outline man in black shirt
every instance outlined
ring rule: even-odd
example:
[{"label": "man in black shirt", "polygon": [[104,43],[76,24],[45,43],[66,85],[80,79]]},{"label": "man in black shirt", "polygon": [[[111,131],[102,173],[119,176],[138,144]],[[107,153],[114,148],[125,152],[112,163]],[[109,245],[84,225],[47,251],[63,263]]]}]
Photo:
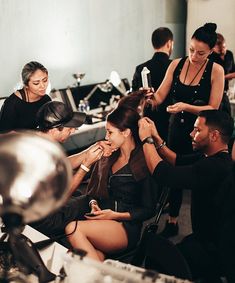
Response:
[{"label": "man in black shirt", "polygon": [[231,79],[235,78],[235,66],[234,57],[232,51],[228,50],[226,44],[225,39],[222,34],[218,33],[217,34],[217,41],[213,52],[209,57],[209,59],[219,64],[224,68],[225,76],[225,90],[228,90],[229,82]]},{"label": "man in black shirt", "polygon": [[[201,154],[183,156],[179,156],[168,148],[163,140],[159,135],[152,121],[147,118],[142,118],[139,123],[139,134],[143,144],[143,148],[147,164],[150,171],[158,184],[163,184],[172,188],[179,187],[192,190],[191,207],[192,234],[184,238],[182,242],[177,245],[189,264],[194,279],[202,276],[207,278],[208,282],[217,282],[220,272],[221,266],[227,278],[228,282],[235,282],[235,273],[231,263],[234,250],[230,250],[234,247],[234,241],[230,236],[233,230],[234,220],[234,201],[233,164],[229,154],[227,145],[233,131],[233,120],[227,113],[216,110],[204,110],[199,115],[194,125],[194,128],[190,135],[192,139],[192,145],[195,150],[200,150]],[[223,234],[225,227],[226,227],[227,236]],[[231,248],[228,248],[228,241]],[[155,144],[151,141],[155,140]]]},{"label": "man in black shirt", "polygon": [[213,52],[209,57],[209,59],[221,65],[224,69],[225,76],[224,93],[223,98],[221,104],[221,110],[225,111],[231,114],[231,109],[229,99],[227,95],[227,91],[229,88],[229,80],[234,79],[235,77],[235,66],[234,57],[232,51],[228,50],[226,44],[225,39],[222,34],[218,33],[217,34],[217,41]]},{"label": "man in black shirt", "polygon": [[[167,69],[171,61],[169,58],[171,54],[173,47],[173,35],[170,29],[165,27],[161,27],[152,32],[152,43],[155,53],[151,59],[137,66],[133,77],[132,84],[132,90],[135,91],[142,87],[141,71],[142,71],[144,67],[147,67],[150,72],[151,78],[151,86],[156,90],[160,85],[165,75]],[[152,110],[150,105],[145,111],[144,115],[148,117],[154,121],[157,126],[159,132],[161,136],[165,139],[167,139],[169,114],[166,110],[166,107],[170,104],[169,98],[167,98],[156,110]]]}]

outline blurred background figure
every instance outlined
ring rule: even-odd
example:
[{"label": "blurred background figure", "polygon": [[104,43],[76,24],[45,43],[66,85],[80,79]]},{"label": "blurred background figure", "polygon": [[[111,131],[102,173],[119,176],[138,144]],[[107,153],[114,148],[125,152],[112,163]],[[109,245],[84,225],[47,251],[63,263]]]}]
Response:
[{"label": "blurred background figure", "polygon": [[[151,80],[151,86],[156,90],[160,85],[165,75],[166,71],[168,67],[171,62],[170,58],[173,48],[173,34],[169,28],[165,27],[160,27],[152,33],[152,44],[154,49],[154,53],[153,58],[137,66],[133,77],[132,84],[132,89],[135,91],[142,87],[141,71],[142,71],[144,67],[147,67],[150,72]],[[150,118],[154,121],[157,128],[159,132],[164,139],[167,139],[169,118],[170,114],[165,110],[170,103],[170,96],[156,109],[152,109],[150,105],[146,108],[145,107],[144,115]]]},{"label": "blurred background figure", "polygon": [[232,51],[228,50],[227,48],[225,39],[223,35],[219,33],[217,33],[217,41],[213,52],[209,57],[210,59],[219,64],[224,68],[225,74],[225,90],[227,90],[229,85],[229,80],[235,78],[235,68],[234,57]]},{"label": "blurred background figure", "polygon": [[229,88],[229,82],[230,80],[235,78],[235,68],[234,57],[232,51],[228,50],[227,48],[225,39],[223,35],[219,33],[217,33],[217,39],[216,44],[214,48],[213,53],[209,56],[210,60],[211,60],[221,65],[224,69],[225,74],[225,78],[224,93],[222,101],[222,107],[221,105],[222,110],[227,112],[231,114],[229,99],[227,96],[227,92]]}]

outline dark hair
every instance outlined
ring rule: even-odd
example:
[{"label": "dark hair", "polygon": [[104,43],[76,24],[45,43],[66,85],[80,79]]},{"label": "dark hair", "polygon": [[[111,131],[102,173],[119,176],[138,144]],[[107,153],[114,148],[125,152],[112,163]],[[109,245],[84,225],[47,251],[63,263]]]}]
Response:
[{"label": "dark hair", "polygon": [[219,45],[223,44],[225,41],[225,39],[223,35],[219,33],[217,33],[217,39],[216,44]]},{"label": "dark hair", "polygon": [[140,117],[137,111],[130,107],[123,106],[119,106],[111,112],[107,117],[106,120],[121,131],[123,131],[127,129],[130,129],[136,143],[140,143],[140,141],[138,131],[138,122],[140,118]]},{"label": "dark hair", "polygon": [[204,117],[206,120],[205,124],[210,128],[215,129],[216,129],[220,132],[223,142],[227,144],[230,140],[231,137],[233,133],[234,125],[234,121],[232,117],[227,113],[223,111],[219,110],[204,110],[200,112],[198,116],[200,117]]},{"label": "dark hair", "polygon": [[145,95],[144,91],[136,91],[128,94],[128,95],[121,98],[118,103],[118,106],[123,106],[127,107],[132,108],[138,112],[138,107],[145,99]]},{"label": "dark hair", "polygon": [[217,35],[216,31],[217,25],[214,23],[206,23],[205,25],[200,27],[193,33],[192,38],[194,38],[207,44],[210,48],[211,49],[215,46],[217,39]]},{"label": "dark hair", "polygon": [[163,47],[169,40],[173,40],[173,34],[169,28],[165,27],[161,27],[157,29],[152,33],[152,44],[155,49],[157,49]]},{"label": "dark hair", "polygon": [[41,106],[36,115],[37,125],[38,123],[38,129],[44,132],[46,132],[50,129],[57,128],[61,130],[61,128],[65,127],[76,128],[80,126],[84,123],[86,118],[86,114],[82,112],[73,112],[67,105],[62,102],[56,101],[50,101]]},{"label": "dark hair", "polygon": [[31,76],[38,70],[40,70],[48,75],[48,70],[41,64],[35,61],[32,61],[28,63],[23,67],[21,74],[22,81],[25,86],[27,86]]}]

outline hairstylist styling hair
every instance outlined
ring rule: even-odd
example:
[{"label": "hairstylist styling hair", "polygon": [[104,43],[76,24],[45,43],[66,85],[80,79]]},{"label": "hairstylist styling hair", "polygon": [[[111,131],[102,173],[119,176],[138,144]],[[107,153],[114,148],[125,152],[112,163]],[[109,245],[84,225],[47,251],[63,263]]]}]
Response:
[{"label": "hairstylist styling hair", "polygon": [[[190,135],[193,148],[199,152],[192,154],[182,155],[178,155],[167,147],[158,133],[153,122],[147,118],[142,118],[139,122],[139,134],[142,141],[149,137],[154,138],[155,144],[144,143],[143,148],[147,164],[150,171],[158,184],[169,186],[174,189],[178,187],[182,189],[191,189],[191,211],[192,233],[184,238],[177,246],[185,258],[191,269],[193,280],[203,276],[206,280],[202,282],[217,283],[221,274],[224,274],[229,283],[235,282],[234,256],[235,250],[235,232],[234,228],[235,212],[234,205],[235,197],[233,175],[233,165],[230,154],[228,152],[228,143],[233,132],[233,120],[227,113],[217,110],[205,110],[200,112],[195,122],[194,127]],[[158,256],[165,256],[164,252]]]},{"label": "hairstylist styling hair", "polygon": [[[158,105],[162,103],[169,94],[174,104],[167,107],[167,111],[171,113],[169,125],[168,142],[168,146],[178,154],[183,154],[192,152],[192,146],[190,136],[197,115],[200,111],[210,109],[219,109],[223,95],[224,83],[224,73],[223,69],[219,64],[211,62],[208,57],[212,52],[217,39],[216,28],[216,24],[212,23],[208,23],[200,27],[193,33],[189,46],[189,53],[188,57],[173,60],[168,69],[165,78],[160,86],[154,94],[155,102]],[[168,237],[176,235],[178,232],[177,219],[182,200],[182,195],[181,191],[174,190],[170,195],[170,216],[162,235]]]}]

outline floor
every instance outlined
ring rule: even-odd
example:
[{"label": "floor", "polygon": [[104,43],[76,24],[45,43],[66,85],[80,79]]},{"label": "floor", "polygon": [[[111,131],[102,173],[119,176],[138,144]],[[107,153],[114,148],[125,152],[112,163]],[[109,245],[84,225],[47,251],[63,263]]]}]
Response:
[{"label": "floor", "polygon": [[[183,195],[183,201],[182,206],[180,210],[180,214],[178,219],[179,227],[179,234],[176,236],[169,239],[170,240],[174,243],[178,243],[179,242],[187,235],[191,233],[191,224],[190,209],[191,195],[191,191],[187,190],[184,190]],[[167,213],[163,213],[160,218],[159,223],[158,232],[161,232],[163,229],[165,225],[168,215]]]}]

